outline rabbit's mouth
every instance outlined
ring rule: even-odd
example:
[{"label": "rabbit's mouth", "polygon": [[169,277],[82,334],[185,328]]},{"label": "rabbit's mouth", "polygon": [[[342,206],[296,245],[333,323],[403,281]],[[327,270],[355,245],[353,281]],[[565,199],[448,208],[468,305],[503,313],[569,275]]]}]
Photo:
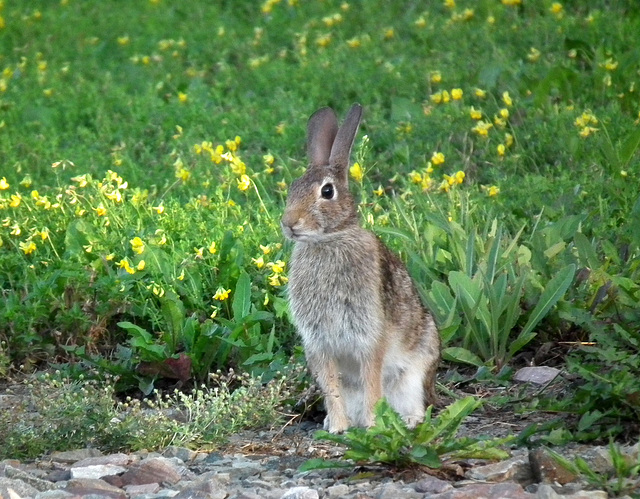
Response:
[{"label": "rabbit's mouth", "polygon": [[317,241],[322,238],[323,232],[322,230],[318,231],[311,231],[307,229],[302,228],[292,227],[282,222],[281,223],[281,228],[283,233],[286,238],[291,240],[295,242],[312,242]]}]

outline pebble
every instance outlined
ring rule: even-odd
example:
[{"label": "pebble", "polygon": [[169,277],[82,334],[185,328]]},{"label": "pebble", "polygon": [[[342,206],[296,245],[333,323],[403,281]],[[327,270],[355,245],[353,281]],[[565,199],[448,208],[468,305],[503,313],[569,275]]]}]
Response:
[{"label": "pebble", "polygon": [[[276,432],[253,435],[246,444],[238,437],[235,451],[206,453],[173,446],[167,448],[162,453],[148,452],[103,454],[95,449],[81,449],[64,452],[55,452],[34,462],[25,463],[15,460],[0,461],[0,499],[319,499],[423,499],[460,499],[495,498],[532,499],[579,498],[599,499],[607,496],[602,491],[590,490],[585,484],[559,473],[550,473],[551,462],[541,450],[529,454],[523,450],[514,451],[511,458],[498,463],[474,462],[463,478],[458,481],[444,479],[444,475],[433,476],[425,472],[400,473],[381,467],[350,469],[329,469],[300,472],[298,467],[312,456],[309,450],[323,448],[326,456],[335,457],[340,450],[312,439],[314,428],[292,428],[283,435]],[[251,449],[253,444],[257,445],[253,452],[241,453],[237,450]]]}]

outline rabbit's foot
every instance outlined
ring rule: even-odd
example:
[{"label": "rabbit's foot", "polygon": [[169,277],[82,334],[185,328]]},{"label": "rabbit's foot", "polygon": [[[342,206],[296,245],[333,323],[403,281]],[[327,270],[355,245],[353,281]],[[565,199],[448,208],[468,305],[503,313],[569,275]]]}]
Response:
[{"label": "rabbit's foot", "polygon": [[339,417],[327,415],[324,420],[323,428],[327,431],[334,434],[342,433],[349,428],[349,424],[347,418],[343,416]]}]

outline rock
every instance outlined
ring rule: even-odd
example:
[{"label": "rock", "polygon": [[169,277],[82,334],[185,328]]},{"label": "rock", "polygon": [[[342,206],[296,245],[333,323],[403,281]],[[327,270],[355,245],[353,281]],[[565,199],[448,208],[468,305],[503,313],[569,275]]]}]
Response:
[{"label": "rock", "polygon": [[27,472],[12,466],[7,465],[4,471],[5,477],[19,480],[31,486],[41,492],[47,491],[55,488],[55,485],[49,481],[38,478]]},{"label": "rock", "polygon": [[434,494],[439,494],[447,491],[452,489],[453,487],[449,482],[437,478],[432,476],[428,476],[414,484],[414,489],[418,492],[429,495]]},{"label": "rock", "polygon": [[531,367],[525,367],[518,370],[513,377],[513,380],[524,383],[527,382],[539,385],[544,385],[550,382],[558,376],[562,372],[558,369],[546,366],[535,366]]},{"label": "rock", "polygon": [[482,484],[470,484],[457,489],[450,490],[436,495],[429,496],[430,499],[534,499],[536,495],[526,492],[519,484],[513,483],[503,483],[493,484],[486,483]]},{"label": "rock", "polygon": [[162,489],[158,483],[151,483],[153,484],[130,485],[126,486],[124,490],[129,497],[134,497],[142,495],[155,494]]},{"label": "rock", "polygon": [[340,498],[348,494],[350,488],[345,484],[339,484],[328,487],[325,491],[328,497]]},{"label": "rock", "polygon": [[281,499],[319,499],[319,494],[317,490],[308,487],[302,486],[298,486],[300,487],[295,487],[288,490],[281,496]]},{"label": "rock", "polygon": [[7,498],[12,494],[15,494],[19,497],[29,496],[34,497],[39,491],[34,487],[26,483],[19,479],[15,479],[3,477],[0,477],[0,497]]},{"label": "rock", "polygon": [[534,479],[527,456],[517,456],[507,460],[481,466],[477,466],[471,469],[466,473],[466,477],[473,480],[485,482],[504,482],[508,480],[513,480],[523,485],[527,485],[533,483]]},{"label": "rock", "polygon": [[52,461],[63,463],[67,463],[69,464],[77,462],[90,457],[94,457],[103,456],[102,452],[97,449],[89,448],[84,449],[80,449],[67,451],[54,452],[49,456]]},{"label": "rock", "polygon": [[575,481],[579,478],[576,475],[560,465],[551,455],[546,449],[538,448],[529,452],[529,460],[532,472],[534,477],[537,482],[546,483],[556,483],[562,485]]},{"label": "rock", "polygon": [[182,476],[177,468],[169,459],[157,457],[145,459],[131,466],[130,469],[120,476],[121,483],[125,486],[128,485],[138,485],[154,483],[164,483],[175,484],[181,480]]},{"label": "rock", "polygon": [[93,495],[113,499],[126,499],[126,494],[122,489],[109,484],[105,481],[100,479],[84,478],[74,479],[69,481],[65,490],[77,496],[84,496]]},{"label": "rock", "polygon": [[94,465],[79,467],[72,467],[70,471],[72,479],[81,478],[102,478],[106,476],[122,474],[128,470],[121,466],[117,466],[109,464],[105,465]]},{"label": "rock", "polygon": [[224,499],[228,497],[228,490],[216,480],[208,480],[206,481],[199,481],[194,483],[190,486],[185,488],[174,497],[177,499]]},{"label": "rock", "polygon": [[169,458],[177,458],[184,462],[193,461],[198,454],[195,452],[187,448],[175,446],[169,446],[163,451],[162,456]]},{"label": "rock", "polygon": [[62,489],[55,490],[51,490],[37,494],[33,499],[67,499],[75,496],[71,493]]},{"label": "rock", "polygon": [[126,466],[137,459],[135,457],[120,453],[113,454],[104,456],[90,457],[83,459],[72,464],[71,468],[88,466],[105,465]]}]

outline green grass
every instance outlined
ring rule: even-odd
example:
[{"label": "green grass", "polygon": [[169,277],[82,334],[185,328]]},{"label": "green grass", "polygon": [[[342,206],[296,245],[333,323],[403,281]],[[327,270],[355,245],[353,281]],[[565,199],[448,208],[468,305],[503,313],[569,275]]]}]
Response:
[{"label": "green grass", "polygon": [[[20,366],[27,371],[45,362],[79,360],[117,375],[124,390],[137,385],[148,393],[159,378],[203,381],[210,370],[234,368],[272,375],[300,350],[287,312],[285,288],[289,250],[278,229],[288,184],[303,171],[306,118],[317,108],[330,104],[342,115],[355,100],[366,108],[354,155],[364,175],[354,180],[363,222],[403,255],[440,324],[449,360],[500,367],[521,350],[548,341],[617,337],[610,347],[632,357],[639,345],[619,338],[619,331],[637,330],[640,298],[640,199],[638,195],[640,110],[637,52],[640,35],[640,11],[634,2],[463,1],[449,3],[304,1],[258,2],[73,1],[4,2],[0,35],[0,292],[0,375]],[[616,364],[603,357],[604,372]]]}]

